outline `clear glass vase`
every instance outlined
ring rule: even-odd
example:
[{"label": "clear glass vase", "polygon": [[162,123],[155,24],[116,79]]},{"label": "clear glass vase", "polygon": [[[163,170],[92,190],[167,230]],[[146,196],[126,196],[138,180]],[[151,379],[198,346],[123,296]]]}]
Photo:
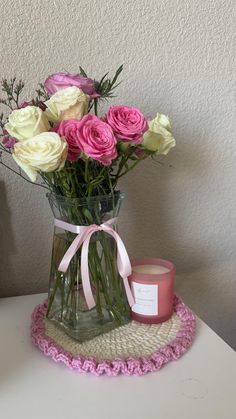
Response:
[{"label": "clear glass vase", "polygon": [[[117,271],[117,247],[113,237],[102,231],[96,232],[91,236],[88,254],[88,263],[91,286],[96,305],[93,309],[88,309],[81,282],[81,247],[76,253],[70,263],[66,273],[59,272],[58,267],[66,251],[77,235],[55,227],[51,264],[50,283],[49,288],[47,318],[54,322],[70,336],[80,342],[90,339],[128,322],[130,318],[130,312],[122,279]],[[117,217],[124,195],[118,191],[113,195],[96,196],[87,198],[68,198],[48,193],[49,202],[55,218],[74,225],[85,226],[93,224],[99,225],[111,218]],[[117,226],[112,227],[117,231]]]}]

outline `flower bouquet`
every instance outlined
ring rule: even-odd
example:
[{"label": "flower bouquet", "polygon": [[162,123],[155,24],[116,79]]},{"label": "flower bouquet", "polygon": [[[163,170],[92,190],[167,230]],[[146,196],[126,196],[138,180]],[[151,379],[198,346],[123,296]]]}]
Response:
[{"label": "flower bouquet", "polygon": [[[112,79],[106,73],[99,81],[88,78],[81,66],[79,74],[58,73],[50,76],[39,87],[34,98],[29,101],[20,101],[24,84],[13,79],[2,81],[2,90],[5,95],[0,101],[2,105],[9,109],[7,117],[0,115],[0,123],[2,134],[0,163],[29,182],[47,189],[47,195],[55,220],[55,230],[52,255],[47,315],[48,319],[56,323],[69,335],[81,342],[129,321],[129,306],[133,304],[133,298],[126,278],[131,272],[130,262],[123,243],[117,231],[117,218],[124,195],[117,189],[118,181],[139,163],[149,157],[168,153],[175,144],[168,116],[158,113],[154,119],[146,118],[140,110],[134,107],[119,105],[110,106],[104,116],[98,116],[98,109],[101,101],[114,97],[114,93],[122,67],[121,65]],[[4,158],[8,153],[18,165],[18,169],[9,166]]]}]

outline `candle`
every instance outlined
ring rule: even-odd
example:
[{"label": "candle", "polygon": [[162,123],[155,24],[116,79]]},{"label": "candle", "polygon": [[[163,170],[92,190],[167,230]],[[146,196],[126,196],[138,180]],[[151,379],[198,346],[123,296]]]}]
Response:
[{"label": "candle", "polygon": [[151,265],[141,265],[133,266],[132,271],[135,272],[146,274],[161,274],[169,272],[171,270],[166,267],[159,265],[153,265],[149,264]]},{"label": "candle", "polygon": [[135,299],[135,304],[131,310],[131,315],[132,319],[143,323],[158,323],[166,321],[171,317],[173,310],[174,282],[175,267],[171,262],[161,259],[151,258],[153,259],[148,259],[132,260],[132,273],[129,278],[129,282]]}]

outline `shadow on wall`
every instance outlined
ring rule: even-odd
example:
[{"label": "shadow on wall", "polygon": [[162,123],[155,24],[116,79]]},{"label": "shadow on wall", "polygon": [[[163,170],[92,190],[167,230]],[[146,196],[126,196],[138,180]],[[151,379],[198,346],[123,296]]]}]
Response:
[{"label": "shadow on wall", "polygon": [[[0,198],[1,196],[0,205],[0,297],[6,296],[5,291],[5,287],[4,283],[13,277],[13,266],[12,261],[14,256],[15,248],[15,244],[13,232],[11,222],[11,211],[7,201],[6,189],[3,181],[0,181]],[[5,277],[5,272],[8,272],[8,278]]]},{"label": "shadow on wall", "polygon": [[[125,230],[124,234],[127,239],[129,251],[132,257],[160,257],[173,260],[177,267],[177,271],[189,271],[208,264],[211,257],[207,243],[202,240],[204,225],[205,204],[203,199],[201,200],[202,186],[209,181],[211,166],[206,155],[200,155],[198,150],[193,150],[192,146],[184,144],[185,159],[180,150],[175,150],[173,156],[171,154],[163,160],[163,167],[149,160],[141,163],[137,170],[132,172],[121,185],[121,189],[125,190],[127,194],[126,207],[126,212],[129,216],[129,237]],[[193,231],[197,232],[197,237],[193,239]]]},{"label": "shadow on wall", "polygon": [[0,211],[0,297],[5,297],[43,292],[47,291],[50,265],[52,236],[52,224],[48,204],[45,198],[44,193],[36,188],[29,187],[20,181],[16,180],[13,184],[11,199],[11,204],[9,204],[9,197],[11,190],[7,193],[8,182],[0,181],[0,194],[1,198]]}]

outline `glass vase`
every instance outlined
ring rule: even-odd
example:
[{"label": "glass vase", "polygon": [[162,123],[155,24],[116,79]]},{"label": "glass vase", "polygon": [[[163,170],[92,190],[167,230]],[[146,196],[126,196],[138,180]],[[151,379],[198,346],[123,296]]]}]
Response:
[{"label": "glass vase", "polygon": [[[76,234],[55,227],[51,263],[50,282],[48,296],[48,303],[47,318],[52,321],[65,331],[69,336],[80,342],[90,339],[128,322],[130,318],[130,311],[122,279],[118,273],[117,264],[117,247],[114,238],[103,231],[93,233],[90,240],[88,255],[88,263],[91,288],[96,305],[93,309],[88,308],[83,290],[81,278],[81,246],[77,251],[70,263],[66,273],[59,272],[58,267],[65,253],[75,238]],[[117,192],[112,195],[96,196],[85,198],[68,198],[48,193],[48,199],[55,218],[74,225],[83,226],[94,224],[99,225],[112,218],[117,217],[124,196],[121,192]],[[112,228],[117,232],[117,224]]]}]

